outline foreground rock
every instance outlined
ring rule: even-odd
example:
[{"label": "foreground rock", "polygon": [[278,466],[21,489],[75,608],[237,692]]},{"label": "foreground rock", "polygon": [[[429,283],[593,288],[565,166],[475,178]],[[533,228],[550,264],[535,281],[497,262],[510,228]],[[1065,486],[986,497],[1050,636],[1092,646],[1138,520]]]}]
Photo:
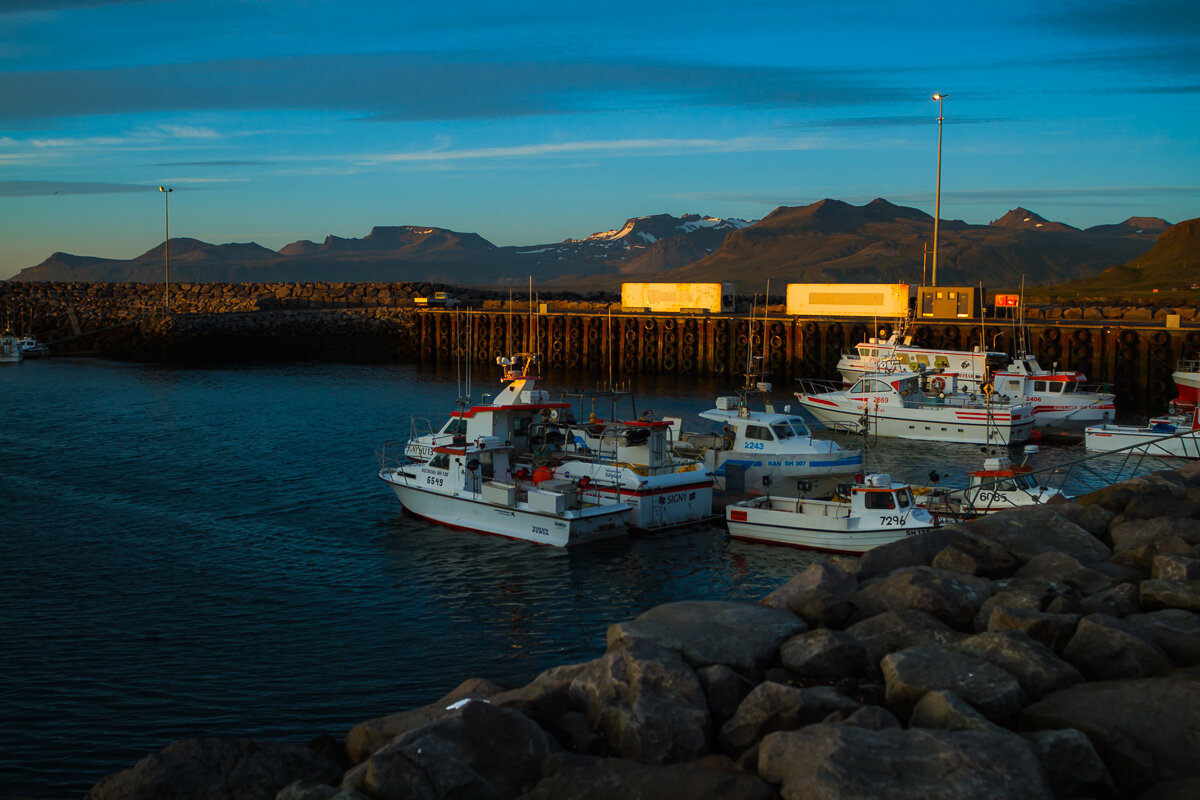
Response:
[{"label": "foreground rock", "polygon": [[755,604],[714,601],[669,603],[609,627],[607,651],[592,661],[549,669],[524,686],[510,688],[482,679],[467,680],[434,703],[363,722],[343,742],[312,747],[205,739],[180,742],[95,786],[91,799],[388,800],[627,798],[653,800],[812,798],[1194,798],[1200,785],[1200,617],[1196,597],[1200,520],[1155,515],[1200,513],[1200,462],[1103,490],[1070,503],[1005,513],[878,548],[857,562],[841,559],[815,564]]}]

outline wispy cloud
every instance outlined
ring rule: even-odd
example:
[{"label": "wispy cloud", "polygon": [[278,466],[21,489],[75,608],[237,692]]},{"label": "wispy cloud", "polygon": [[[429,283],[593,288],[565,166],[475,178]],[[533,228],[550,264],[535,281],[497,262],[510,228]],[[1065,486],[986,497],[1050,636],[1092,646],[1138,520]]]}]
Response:
[{"label": "wispy cloud", "polygon": [[18,197],[126,193],[157,191],[157,186],[115,183],[55,181],[0,181],[0,196],[9,197]]},{"label": "wispy cloud", "polygon": [[339,111],[381,120],[420,120],[510,117],[658,106],[831,107],[911,99],[916,90],[863,81],[852,73],[814,69],[666,63],[646,60],[612,61],[510,61],[497,54],[459,53],[439,55],[382,53],[241,59],[109,69],[0,73],[1,120],[23,121],[79,116],[160,111],[283,109]]},{"label": "wispy cloud", "polygon": [[503,159],[536,158],[559,155],[593,154],[654,155],[693,153],[784,151],[812,149],[820,145],[813,139],[772,139],[757,137],[740,137],[729,139],[696,138],[692,139],[667,138],[653,139],[592,140],[539,143],[501,147],[455,149],[450,146],[417,151],[376,154],[362,158],[362,163],[423,162],[452,161],[474,159]]}]

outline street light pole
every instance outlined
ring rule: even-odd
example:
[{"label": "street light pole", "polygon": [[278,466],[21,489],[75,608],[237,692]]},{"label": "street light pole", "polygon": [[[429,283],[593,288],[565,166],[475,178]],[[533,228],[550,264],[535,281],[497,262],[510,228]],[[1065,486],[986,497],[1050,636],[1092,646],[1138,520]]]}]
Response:
[{"label": "street light pole", "polygon": [[166,187],[159,186],[159,191],[164,193],[164,221],[165,229],[164,252],[164,305],[166,314],[170,314],[169,305],[169,194],[174,189]]},{"label": "street light pole", "polygon": [[930,98],[939,102],[938,131],[937,172],[935,196],[935,205],[932,262],[932,286],[937,286],[937,273],[940,212],[940,187],[942,143],[943,104],[946,94],[936,93]]}]

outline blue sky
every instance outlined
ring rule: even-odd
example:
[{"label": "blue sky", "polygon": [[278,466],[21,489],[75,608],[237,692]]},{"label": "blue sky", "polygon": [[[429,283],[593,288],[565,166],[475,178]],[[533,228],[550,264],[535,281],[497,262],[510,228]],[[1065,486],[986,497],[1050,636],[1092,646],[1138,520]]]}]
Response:
[{"label": "blue sky", "polygon": [[861,205],[878,196],[933,213],[937,142],[935,91],[946,93],[942,168],[942,217],[983,224],[1019,205],[1080,228],[1147,214],[1174,222],[1200,216],[1200,5],[1191,0],[1099,0],[905,3],[888,0],[756,2],[470,2],[207,0],[0,0],[0,278],[40,262],[56,250],[117,258],[134,257],[163,241],[164,201],[156,186],[170,185],[170,233],[219,243],[253,241],[275,249],[298,239],[363,236],[375,225],[428,225],[478,233],[498,245],[546,243],[618,226],[630,215],[696,213],[756,220],[781,205],[804,205],[828,196]]}]

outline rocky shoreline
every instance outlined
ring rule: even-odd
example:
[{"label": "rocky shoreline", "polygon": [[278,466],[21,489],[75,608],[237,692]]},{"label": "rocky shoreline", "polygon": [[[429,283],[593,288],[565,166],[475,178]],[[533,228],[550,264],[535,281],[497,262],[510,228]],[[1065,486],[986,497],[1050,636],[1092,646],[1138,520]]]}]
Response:
[{"label": "rocky shoreline", "polygon": [[671,602],[609,627],[606,652],[591,662],[554,667],[519,689],[474,677],[429,705],[363,722],[338,741],[326,736],[305,746],[245,740],[196,739],[179,742],[96,784],[88,800],[251,800],[368,800],[465,798],[746,799],[853,798],[1200,798],[1200,462],[1119,484],[1070,502],[1010,511],[878,548],[859,559],[836,558],[814,565],[755,604],[718,601]]}]

